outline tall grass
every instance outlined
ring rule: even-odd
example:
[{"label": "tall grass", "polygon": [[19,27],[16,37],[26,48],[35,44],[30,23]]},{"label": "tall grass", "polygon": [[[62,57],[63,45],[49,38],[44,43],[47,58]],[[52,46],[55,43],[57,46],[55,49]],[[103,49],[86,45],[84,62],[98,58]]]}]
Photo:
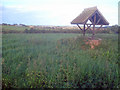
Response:
[{"label": "tall grass", "polygon": [[[70,87],[77,88],[93,88],[97,87],[108,88],[119,88],[120,86],[118,69],[119,71],[118,62],[118,42],[117,35],[109,34],[104,34],[96,35],[96,37],[98,37],[102,39],[102,40],[101,44],[94,49],[90,49],[90,46],[85,44],[84,40],[87,39],[78,34],[5,34],[3,35],[2,56],[2,75],[3,87],[9,87],[18,88],[22,87],[27,88],[40,88],[44,87],[51,88],[57,87],[55,88],[72,88]],[[88,34],[87,37],[89,36]]]}]

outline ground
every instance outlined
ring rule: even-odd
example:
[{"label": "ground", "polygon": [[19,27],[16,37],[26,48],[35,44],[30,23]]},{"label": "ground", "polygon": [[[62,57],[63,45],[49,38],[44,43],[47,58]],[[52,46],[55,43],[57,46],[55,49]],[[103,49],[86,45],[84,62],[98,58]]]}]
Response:
[{"label": "ground", "polygon": [[[70,88],[68,87],[79,88],[89,87],[93,88],[98,87],[107,88],[105,87],[112,88],[116,88],[120,87],[118,69],[119,71],[118,62],[119,64],[118,57],[119,57],[118,50],[118,35],[116,34],[96,34],[95,36],[97,39],[100,38],[102,39],[101,42],[92,49],[88,38],[92,34],[86,34],[86,37],[84,37],[80,34],[49,34],[45,33],[47,34],[3,34],[2,37],[2,75],[3,87],[27,88],[39,88],[43,87],[50,88],[56,87],[57,88]],[[88,42],[88,44],[85,43]]]}]

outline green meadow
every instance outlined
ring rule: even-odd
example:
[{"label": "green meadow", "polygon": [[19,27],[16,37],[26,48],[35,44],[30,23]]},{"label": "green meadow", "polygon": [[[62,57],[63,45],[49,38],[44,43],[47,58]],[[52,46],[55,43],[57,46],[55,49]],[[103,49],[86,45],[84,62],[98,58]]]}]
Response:
[{"label": "green meadow", "polygon": [[9,31],[13,30],[18,31],[24,31],[26,29],[31,29],[29,27],[21,26],[14,26],[2,25],[2,31]]},{"label": "green meadow", "polygon": [[120,88],[119,65],[118,57],[120,56],[118,53],[118,35],[116,34],[97,34],[96,33],[95,38],[100,38],[102,39],[100,45],[97,46],[93,49],[91,49],[89,45],[86,45],[84,41],[85,41],[87,37],[91,36],[91,34],[86,34],[86,37],[83,37],[82,34],[62,34],[48,33],[50,34],[44,33],[46,34],[3,34],[2,37],[2,84],[3,88]]}]

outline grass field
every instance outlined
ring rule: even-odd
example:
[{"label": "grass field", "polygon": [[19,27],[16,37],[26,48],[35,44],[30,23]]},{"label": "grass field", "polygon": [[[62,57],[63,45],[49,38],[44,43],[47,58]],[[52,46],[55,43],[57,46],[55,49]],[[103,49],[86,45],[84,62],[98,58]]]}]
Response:
[{"label": "grass field", "polygon": [[18,31],[24,31],[26,29],[31,29],[29,27],[21,26],[12,26],[2,25],[2,31],[9,31],[13,30]]},{"label": "grass field", "polygon": [[[57,88],[81,88],[79,87],[85,88],[85,87],[89,88],[89,87],[93,88],[97,87],[108,88],[120,88],[120,80],[118,70],[120,69],[118,66],[119,61],[118,60],[119,55],[118,54],[118,38],[117,34],[96,34],[97,39],[98,37],[102,39],[102,41],[100,45],[95,47],[94,49],[90,49],[90,46],[85,44],[84,40],[86,39],[79,34],[3,34],[2,39],[2,83],[3,87],[24,88],[42,88],[40,87],[52,88],[56,87]],[[87,34],[87,36],[85,37],[91,36]]]}]

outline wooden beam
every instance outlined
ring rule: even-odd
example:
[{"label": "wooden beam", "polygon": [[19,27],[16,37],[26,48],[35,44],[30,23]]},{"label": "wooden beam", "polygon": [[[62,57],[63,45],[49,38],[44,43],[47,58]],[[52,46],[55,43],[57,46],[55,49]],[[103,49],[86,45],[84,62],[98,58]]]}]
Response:
[{"label": "wooden beam", "polygon": [[94,21],[91,19],[93,18],[91,16],[90,20],[92,23],[93,25]]},{"label": "wooden beam", "polygon": [[99,17],[104,20],[103,16],[101,15],[99,14],[101,13],[97,13],[100,11],[96,12]]},{"label": "wooden beam", "polygon": [[91,30],[92,32],[92,28],[88,28]]},{"label": "wooden beam", "polygon": [[95,25],[93,25],[93,30],[92,31],[94,36],[95,34],[95,30],[94,32],[95,28]]},{"label": "wooden beam", "polygon": [[95,30],[94,32],[95,29],[95,25],[96,19],[96,13],[94,16],[93,28],[92,32],[94,37],[95,34]]},{"label": "wooden beam", "polygon": [[91,23],[89,27],[87,24],[87,29],[85,30],[87,30],[91,27]]},{"label": "wooden beam", "polygon": [[96,19],[96,15],[95,13],[94,20],[94,24],[95,26]]},{"label": "wooden beam", "polygon": [[85,24],[88,25],[93,25],[91,24]]},{"label": "wooden beam", "polygon": [[85,24],[84,23],[83,32],[83,36],[85,36],[85,30],[86,32],[85,28]]},{"label": "wooden beam", "polygon": [[96,24],[96,25],[100,22],[101,18],[102,17],[100,17]]},{"label": "wooden beam", "polygon": [[97,11],[95,11],[92,16],[87,19],[89,20],[93,23],[91,24],[94,24],[94,20],[91,18],[96,15]]},{"label": "wooden beam", "polygon": [[108,22],[100,12],[99,9],[97,13],[96,11],[97,15],[101,18],[102,21],[103,19],[103,22]]},{"label": "wooden beam", "polygon": [[[89,28],[91,31],[93,35],[92,34],[92,38],[94,38],[94,33],[95,35],[93,28]],[[93,27],[94,27],[94,26],[93,25]]]},{"label": "wooden beam", "polygon": [[79,30],[83,30],[78,24],[76,25],[81,29]]}]

